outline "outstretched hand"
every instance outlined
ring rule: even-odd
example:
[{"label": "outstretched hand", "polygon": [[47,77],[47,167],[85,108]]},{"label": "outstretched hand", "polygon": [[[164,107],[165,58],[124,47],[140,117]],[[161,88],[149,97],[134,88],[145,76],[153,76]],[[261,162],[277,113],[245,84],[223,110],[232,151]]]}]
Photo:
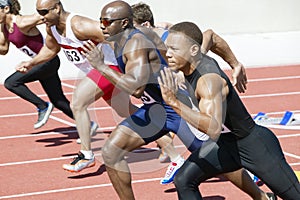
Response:
[{"label": "outstretched hand", "polygon": [[83,51],[81,52],[87,59],[93,68],[94,68],[100,71],[101,72],[105,69],[104,58],[103,52],[98,49],[98,48],[92,41],[88,40],[89,41],[84,42],[84,46],[82,47]]},{"label": "outstretched hand", "polygon": [[233,69],[232,78],[232,82],[233,86],[235,86],[238,91],[238,92],[242,93],[246,93],[245,92],[247,88],[246,83],[247,85],[247,79],[246,72],[244,66],[240,63],[235,67]]},{"label": "outstretched hand", "polygon": [[161,90],[162,96],[165,102],[169,105],[171,105],[175,103],[177,99],[176,96],[178,89],[178,85],[177,80],[174,73],[172,70],[166,67],[164,69],[160,71],[161,76],[159,77],[158,78],[158,82],[160,86]]}]

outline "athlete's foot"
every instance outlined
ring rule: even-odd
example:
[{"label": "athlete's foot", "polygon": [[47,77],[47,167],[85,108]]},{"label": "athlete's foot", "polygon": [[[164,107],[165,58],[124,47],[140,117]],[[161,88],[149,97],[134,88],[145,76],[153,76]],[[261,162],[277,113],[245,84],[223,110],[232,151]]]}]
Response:
[{"label": "athlete's foot", "polygon": [[38,119],[36,123],[34,125],[34,129],[37,129],[41,127],[46,124],[53,109],[53,104],[49,102],[47,102],[48,107],[42,110],[38,110]]},{"label": "athlete's foot", "polygon": [[71,172],[79,172],[84,169],[87,168],[95,166],[95,160],[94,153],[90,159],[86,159],[83,153],[79,152],[78,154],[70,164],[65,164],[63,165],[63,169],[64,169]]},{"label": "athlete's foot", "polygon": [[172,182],[173,182],[175,176],[179,169],[183,164],[185,162],[184,158],[180,157],[179,159],[174,162],[172,162],[170,163],[163,179],[162,178],[160,182],[163,186],[164,184],[168,184]]}]

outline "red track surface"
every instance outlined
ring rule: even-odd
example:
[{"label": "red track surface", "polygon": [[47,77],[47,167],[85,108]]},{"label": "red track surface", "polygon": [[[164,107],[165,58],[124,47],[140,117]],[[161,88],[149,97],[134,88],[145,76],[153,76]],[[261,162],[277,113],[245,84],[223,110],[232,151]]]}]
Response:
[{"label": "red track surface", "polygon": [[[112,127],[116,125],[116,119],[112,111],[102,99],[98,101],[90,107],[91,117],[100,124],[99,134],[93,138],[93,149],[98,159],[95,167],[84,170],[80,173],[68,173],[61,168],[62,164],[70,162],[80,147],[76,143],[77,133],[74,127],[74,122],[59,111],[55,109],[46,125],[40,129],[34,130],[33,125],[37,117],[35,109],[32,105],[15,96],[0,85],[0,145],[2,149],[0,153],[0,199],[44,200],[57,199],[70,200],[79,199],[92,199],[113,200],[118,199],[111,185],[103,164],[101,160],[101,149]],[[266,112],[271,116],[281,115],[287,110],[300,113],[299,103],[300,99],[300,66],[252,68],[247,69],[249,82],[247,92],[241,96],[250,113],[255,114],[260,111]],[[152,149],[156,144],[150,144],[138,152],[129,154],[128,159],[133,175],[133,187],[137,200],[146,200],[161,199],[166,200],[177,199],[176,191],[173,184],[162,186],[158,182],[164,173],[168,164],[160,164],[157,159],[159,152]],[[242,200],[251,199],[247,195],[235,188],[229,181],[214,178],[203,183],[200,187],[205,200]],[[300,171],[300,129],[298,125],[289,129],[282,127],[272,128],[278,137],[288,160],[294,170]],[[69,86],[74,85],[75,81],[69,80],[64,80],[64,90],[70,100],[73,89]],[[38,83],[32,83],[28,85],[38,94],[43,95],[43,91]],[[188,154],[176,137],[175,142],[179,152],[186,156]],[[269,192],[269,189],[264,185],[262,189]]]}]

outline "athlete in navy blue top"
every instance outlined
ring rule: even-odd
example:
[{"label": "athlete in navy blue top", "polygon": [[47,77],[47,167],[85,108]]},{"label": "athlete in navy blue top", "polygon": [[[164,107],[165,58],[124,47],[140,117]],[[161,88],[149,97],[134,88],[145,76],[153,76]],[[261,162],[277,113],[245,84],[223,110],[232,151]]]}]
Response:
[{"label": "athlete in navy blue top", "polygon": [[120,199],[134,199],[134,195],[131,186],[131,177],[129,168],[124,156],[129,152],[139,147],[155,140],[170,131],[175,132],[187,147],[192,151],[197,147],[201,146],[202,141],[194,136],[187,124],[174,110],[163,101],[157,79],[160,71],[166,64],[161,55],[162,55],[155,44],[144,34],[133,27],[131,7],[126,2],[120,1],[115,1],[105,5],[101,13],[101,25],[104,35],[110,35],[106,40],[115,42],[115,52],[118,62],[120,68],[123,73],[119,73],[111,70],[103,63],[103,59],[100,52],[92,42],[85,43],[84,54],[90,62],[92,66],[99,70],[103,75],[119,88],[138,98],[142,99],[144,104],[132,115],[119,124],[115,130],[113,131],[102,149],[102,153],[108,174],[114,187],[118,194]]},{"label": "athlete in navy blue top", "polygon": [[[176,175],[174,180],[178,193],[179,199],[197,200],[202,198],[199,189],[199,184],[210,178],[221,173],[233,171],[244,167],[256,175],[277,195],[283,199],[295,200],[300,199],[300,186],[297,178],[292,169],[288,164],[284,156],[278,140],[274,133],[268,129],[255,124],[224,72],[220,69],[216,61],[200,52],[202,41],[202,34],[200,29],[194,23],[188,22],[183,22],[175,25],[170,28],[170,32],[166,42],[168,48],[166,56],[168,57],[169,68],[162,69],[159,81],[164,100],[184,119],[198,129],[210,136],[211,140],[192,153]],[[189,84],[190,94],[196,99],[200,112],[195,112],[178,100],[175,95],[176,89],[176,84],[171,70],[179,70],[183,72]],[[222,122],[229,131],[228,133],[221,134],[222,126]]]},{"label": "athlete in navy blue top", "polygon": [[[131,186],[131,177],[128,165],[124,157],[129,152],[148,143],[156,140],[170,131],[177,133],[179,137],[188,148],[192,151],[196,147],[201,145],[203,141],[198,139],[190,132],[187,123],[167,105],[163,102],[157,79],[160,71],[166,64],[155,44],[142,33],[133,27],[131,7],[126,2],[120,1],[116,1],[108,4],[103,8],[101,15],[101,25],[104,35],[110,35],[107,39],[115,41],[115,52],[118,62],[120,68],[123,73],[117,73],[108,69],[99,55],[102,52],[96,51],[89,51],[88,49],[97,49],[93,43],[86,43],[85,54],[92,66],[96,68],[117,87],[142,100],[144,104],[132,115],[119,124],[109,137],[102,149],[102,153],[108,174],[121,200],[122,199],[134,199],[133,192]],[[188,133],[191,136],[187,137]]]}]

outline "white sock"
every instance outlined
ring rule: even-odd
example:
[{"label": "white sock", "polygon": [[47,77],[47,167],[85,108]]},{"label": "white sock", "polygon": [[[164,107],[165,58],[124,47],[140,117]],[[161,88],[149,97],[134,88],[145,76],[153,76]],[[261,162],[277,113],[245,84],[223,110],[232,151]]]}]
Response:
[{"label": "white sock", "polygon": [[90,150],[86,151],[88,150],[80,150],[80,152],[84,155],[85,159],[91,159],[93,156],[93,152]]}]

